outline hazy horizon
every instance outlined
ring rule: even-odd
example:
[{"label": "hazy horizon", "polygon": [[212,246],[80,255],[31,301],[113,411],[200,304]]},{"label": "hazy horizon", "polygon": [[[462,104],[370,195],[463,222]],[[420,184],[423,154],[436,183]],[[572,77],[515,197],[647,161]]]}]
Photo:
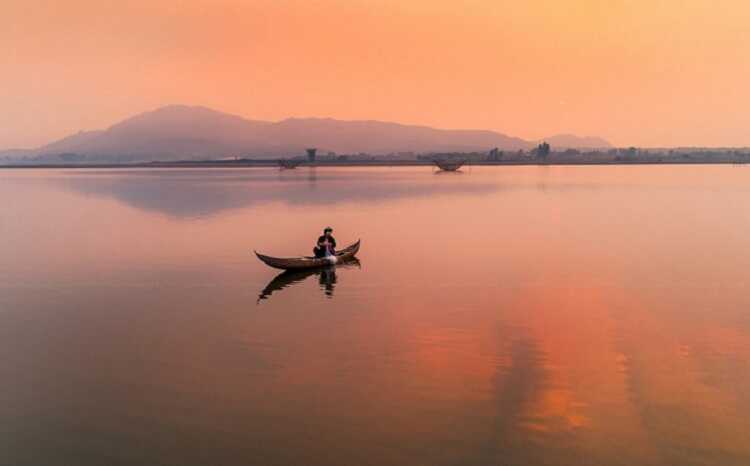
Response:
[{"label": "hazy horizon", "polygon": [[[250,122],[254,122],[270,124],[278,124],[290,121],[334,121],[344,123],[378,123],[391,124],[408,127],[431,129],[442,131],[470,131],[483,132],[487,131],[495,133],[501,136],[506,136],[510,139],[516,139],[515,135],[500,132],[483,128],[444,128],[432,126],[407,124],[399,121],[389,121],[370,119],[351,120],[326,117],[289,117],[278,120],[264,120],[226,112],[220,109],[199,105],[173,103],[154,109],[145,110],[129,116],[121,120],[111,122],[99,128],[82,129],[65,135],[60,138],[45,142],[40,145],[28,148],[10,147],[0,147],[0,151],[15,150],[32,150],[41,148],[47,145],[56,143],[75,135],[88,132],[92,133],[105,132],[111,128],[136,119],[159,114],[164,112],[181,111],[206,111],[217,116],[222,115],[228,117],[238,117]],[[581,140],[601,140],[604,144],[609,142],[595,135],[585,135],[566,133],[548,134],[538,140],[524,140],[531,144],[543,140],[559,138],[571,138]],[[602,144],[602,148],[608,147]]]},{"label": "hazy horizon", "polygon": [[603,3],[592,0],[510,2],[470,0],[458,7],[447,1],[376,2],[329,0],[314,3],[285,0],[241,2],[235,0],[170,2],[138,0],[117,4],[72,0],[63,4],[48,1],[12,2],[3,9],[7,26],[0,31],[0,68],[4,69],[0,81],[0,148],[33,148],[81,130],[99,129],[143,111],[175,103],[204,106],[254,119],[277,121],[291,117],[315,117],[348,120],[376,120],[454,129],[486,129],[533,141],[556,133],[602,137],[616,146],[669,147],[676,146],[719,147],[750,146],[745,113],[750,103],[750,66],[746,47],[750,4],[736,0],[726,0],[720,8],[708,0],[616,1]]},{"label": "hazy horizon", "polygon": [[[0,151],[25,150],[33,150],[80,133],[89,132],[103,132],[112,127],[134,118],[164,110],[164,109],[177,107],[202,109],[234,117],[239,117],[246,120],[272,124],[281,123],[288,120],[332,120],[342,122],[365,122],[380,123],[429,128],[444,131],[464,130],[473,131],[490,131],[513,138],[518,136],[484,128],[448,128],[433,126],[403,123],[398,121],[389,121],[370,119],[351,120],[328,117],[309,116],[305,117],[288,117],[277,120],[263,120],[227,112],[214,108],[198,105],[171,103],[158,108],[143,110],[118,121],[114,121],[101,127],[82,129],[32,147],[0,147]],[[600,139],[604,142],[612,143],[601,136],[590,134],[555,133],[534,140],[528,139],[528,143],[533,143],[548,140],[559,137],[570,137],[583,140],[588,139]],[[682,148],[697,149],[745,148],[750,146],[750,144],[739,146],[691,146],[687,145],[671,146],[660,146],[640,147],[644,149],[678,149]],[[630,147],[626,145],[612,145],[609,147]]]}]

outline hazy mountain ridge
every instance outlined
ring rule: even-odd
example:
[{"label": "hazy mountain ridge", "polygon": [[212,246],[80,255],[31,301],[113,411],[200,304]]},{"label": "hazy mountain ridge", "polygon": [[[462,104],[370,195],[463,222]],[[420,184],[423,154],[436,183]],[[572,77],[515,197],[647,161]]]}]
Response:
[{"label": "hazy mountain ridge", "polygon": [[548,137],[542,140],[548,143],[553,147],[576,148],[595,148],[599,149],[612,147],[608,141],[599,137],[586,136],[582,137],[571,134],[559,134]]},{"label": "hazy mountain ridge", "polygon": [[[0,152],[0,157],[18,157],[41,160],[63,156],[70,160],[107,161],[134,161],[208,159],[232,157],[261,158],[303,155],[305,147],[318,147],[320,152],[385,154],[399,152],[459,152],[486,151],[494,147],[504,150],[531,149],[536,143],[496,132],[483,130],[447,130],[428,127],[370,120],[346,121],[327,118],[292,118],[276,122],[252,120],[202,107],[172,105],[136,115],[113,125],[104,130],[79,132],[34,150],[26,151]],[[570,135],[559,135],[547,140],[555,147],[609,147],[609,143],[599,138],[580,138]]]}]

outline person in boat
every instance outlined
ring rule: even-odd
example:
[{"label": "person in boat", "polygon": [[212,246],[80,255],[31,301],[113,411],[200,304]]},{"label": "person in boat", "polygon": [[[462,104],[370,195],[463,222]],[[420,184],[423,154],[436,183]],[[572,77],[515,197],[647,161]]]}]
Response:
[{"label": "person in boat", "polygon": [[336,241],[332,235],[333,229],[330,227],[326,227],[324,230],[323,235],[318,238],[317,244],[313,251],[316,258],[326,257],[331,255],[335,255]]}]

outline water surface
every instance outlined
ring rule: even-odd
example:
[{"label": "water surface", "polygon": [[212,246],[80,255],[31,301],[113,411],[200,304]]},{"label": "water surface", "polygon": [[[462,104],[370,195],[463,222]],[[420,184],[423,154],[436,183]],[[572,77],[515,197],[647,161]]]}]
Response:
[{"label": "water surface", "polygon": [[[549,167],[474,167],[457,174],[436,174],[424,167],[398,168],[239,169],[0,171],[0,465],[232,465],[236,464],[375,465],[750,465],[750,251],[747,241],[750,224],[750,170],[731,166],[659,166]],[[308,254],[322,227],[332,225],[340,245],[363,239],[359,263],[315,273],[280,277],[253,257],[253,248],[271,255]]]}]

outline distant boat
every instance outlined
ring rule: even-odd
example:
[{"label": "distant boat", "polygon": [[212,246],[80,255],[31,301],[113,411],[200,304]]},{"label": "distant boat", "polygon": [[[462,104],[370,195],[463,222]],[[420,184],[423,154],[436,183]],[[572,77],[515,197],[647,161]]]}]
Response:
[{"label": "distant boat", "polygon": [[456,171],[462,167],[466,162],[466,160],[434,160],[434,164],[442,171]]},{"label": "distant boat", "polygon": [[283,169],[294,169],[302,163],[302,160],[288,159],[279,159],[278,162],[279,166]]},{"label": "distant boat", "polygon": [[293,258],[277,258],[260,254],[256,251],[255,253],[259,260],[271,267],[284,270],[300,270],[324,267],[334,264],[348,261],[354,258],[360,247],[360,239],[357,242],[337,252],[334,256],[319,258],[309,256]]}]

